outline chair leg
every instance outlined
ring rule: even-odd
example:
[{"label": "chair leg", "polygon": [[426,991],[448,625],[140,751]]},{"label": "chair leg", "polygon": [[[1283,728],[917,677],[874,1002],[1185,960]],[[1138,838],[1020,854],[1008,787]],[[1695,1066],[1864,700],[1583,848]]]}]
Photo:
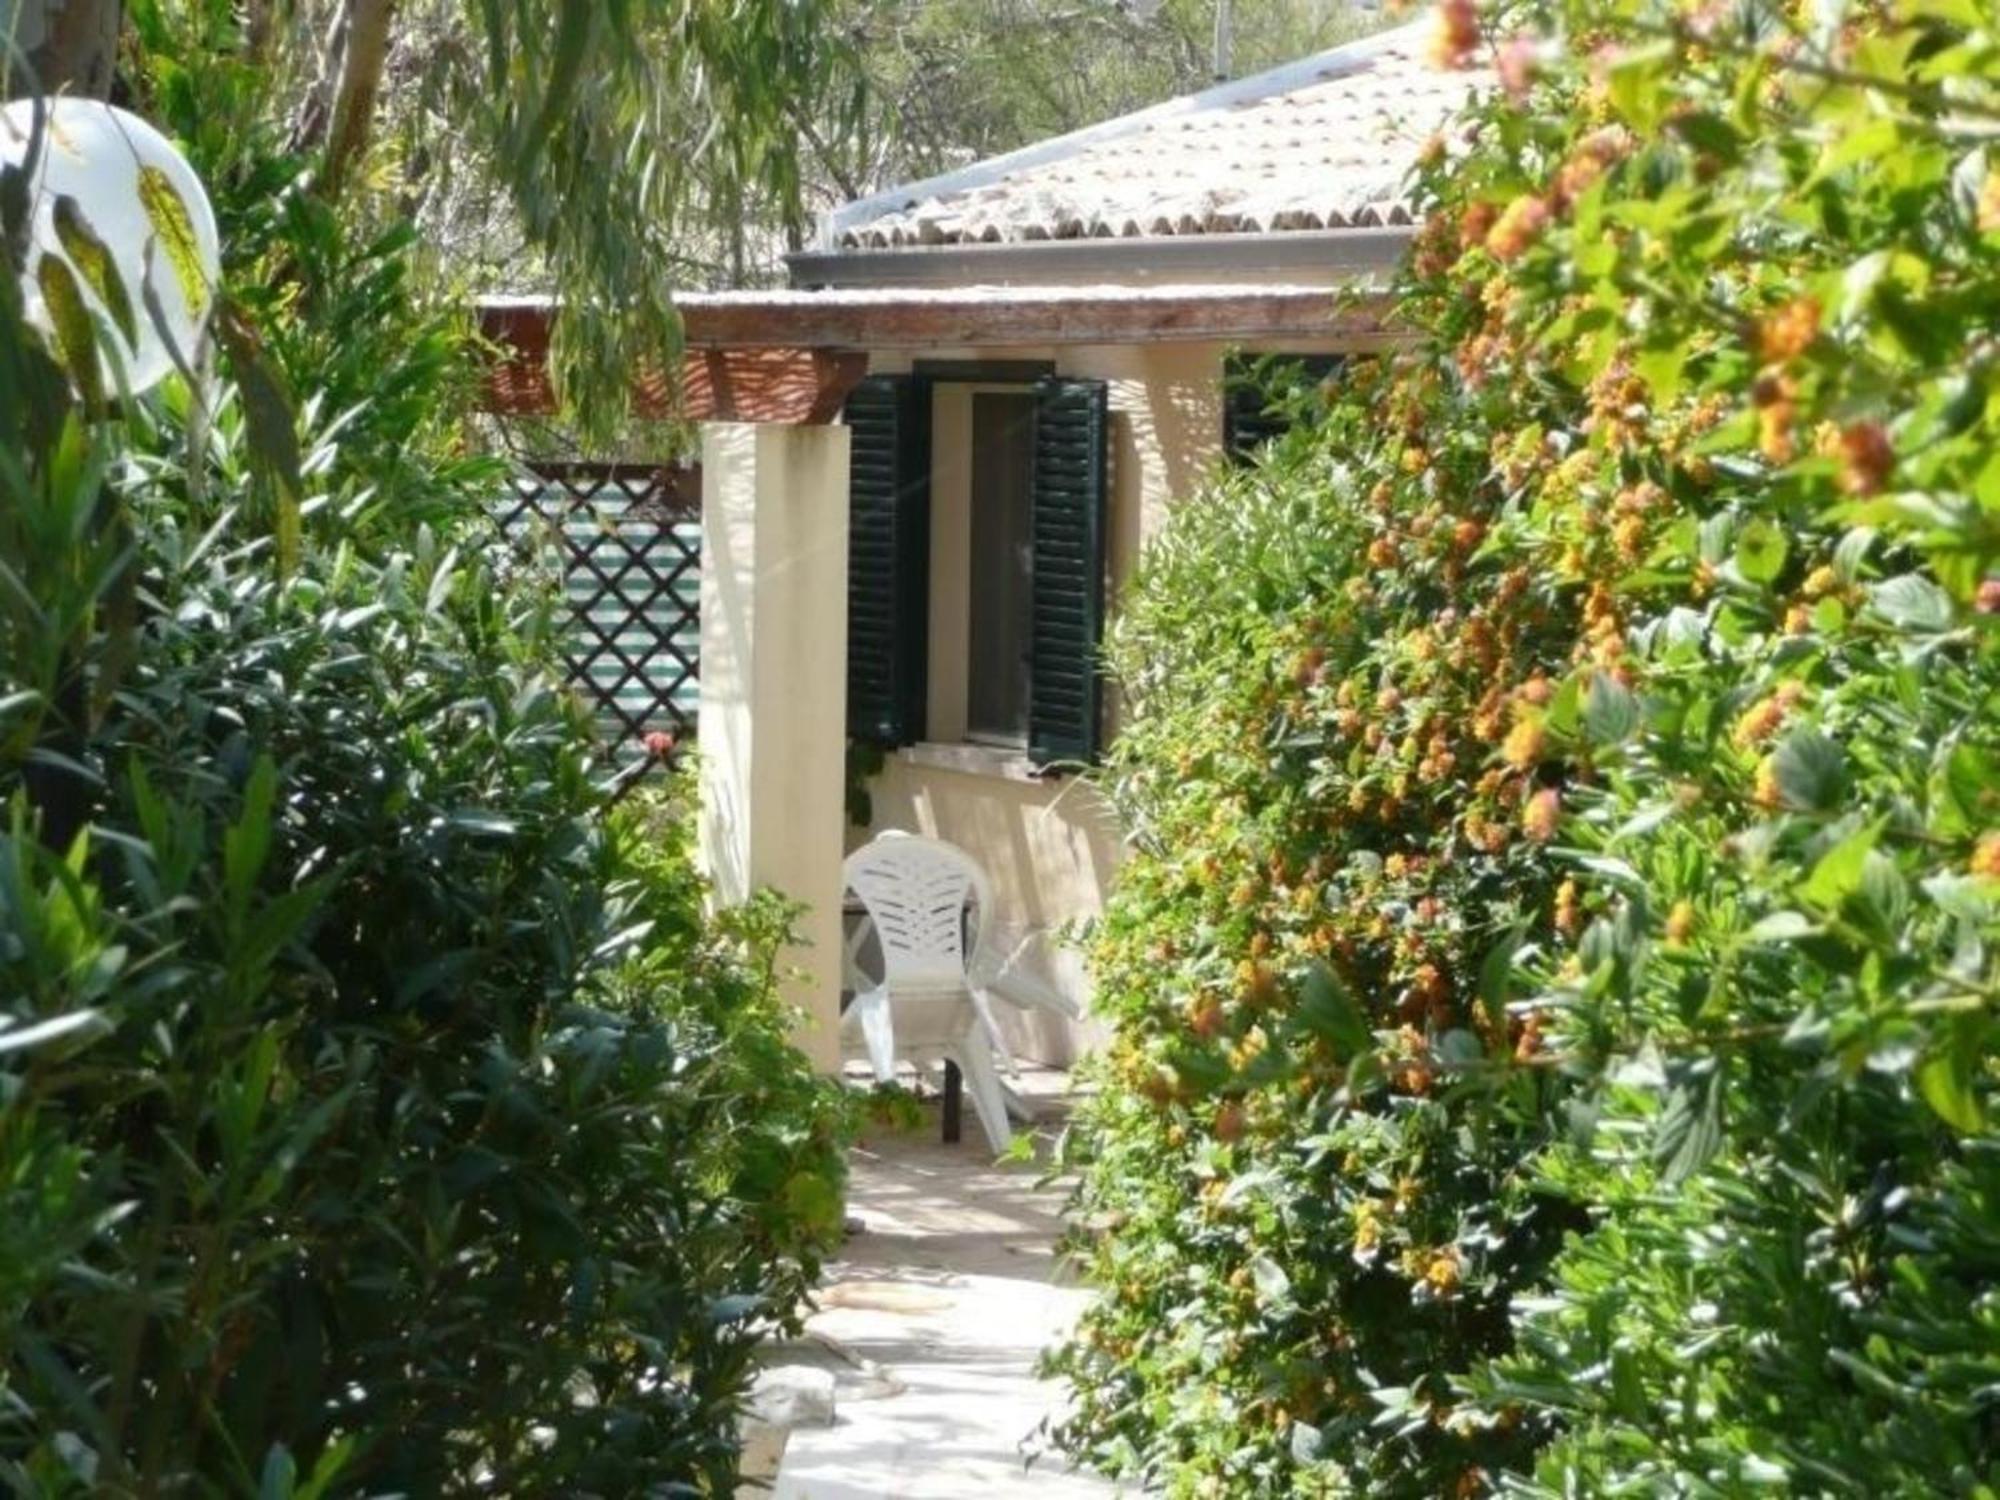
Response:
[{"label": "chair leg", "polygon": [[1011,1142],[1011,1131],[1001,1085],[983,1024],[976,1019],[967,1030],[960,1044],[959,1057],[971,1101],[993,1151],[997,1155],[1006,1151]]},{"label": "chair leg", "polygon": [[942,1139],[945,1144],[958,1144],[962,1137],[962,1103],[963,1085],[962,1072],[956,1063],[947,1060],[944,1065],[944,1074],[942,1100]]},{"label": "chair leg", "polygon": [[880,987],[856,996],[841,1019],[841,1030],[844,1040],[859,1034],[865,1054],[879,1083],[888,1084],[895,1081],[895,1053],[892,1011],[886,990]]}]

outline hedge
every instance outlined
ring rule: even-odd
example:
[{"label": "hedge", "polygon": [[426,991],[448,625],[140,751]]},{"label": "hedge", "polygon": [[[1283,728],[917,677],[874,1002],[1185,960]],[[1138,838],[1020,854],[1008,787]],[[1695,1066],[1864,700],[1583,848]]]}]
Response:
[{"label": "hedge", "polygon": [[1076,1385],[1071,1450],[1180,1495],[1991,1494],[2000,1352],[2000,1168],[1991,1116],[2000,888],[2000,167],[1985,144],[2000,114],[2000,45],[1991,8],[1962,0],[1840,7],[1542,3],[1482,14],[1460,0],[1439,12],[1440,61],[1494,64],[1501,86],[1425,158],[1425,223],[1394,296],[1406,343],[1352,371],[1315,425],[1181,509],[1145,563],[1110,653],[1129,709],[1107,776],[1135,849],[1091,945],[1099,998],[1116,1031],[1069,1152],[1082,1173],[1077,1248],[1100,1297],[1055,1363]]}]

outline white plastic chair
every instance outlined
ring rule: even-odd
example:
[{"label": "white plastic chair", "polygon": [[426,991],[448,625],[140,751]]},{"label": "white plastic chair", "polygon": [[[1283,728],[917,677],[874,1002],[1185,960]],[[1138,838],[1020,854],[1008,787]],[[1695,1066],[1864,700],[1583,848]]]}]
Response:
[{"label": "white plastic chair", "polygon": [[[891,831],[848,856],[844,866],[845,885],[861,900],[876,933],[884,967],[881,981],[871,986],[857,976],[855,997],[842,1018],[843,1052],[869,1061],[879,1081],[892,1082],[899,1057],[922,1070],[945,1060],[958,1066],[976,1114],[995,1153],[1005,1151],[1011,1139],[1005,1095],[998,1073],[989,997],[971,976],[982,972],[993,910],[990,884],[978,864],[958,848],[938,840]],[[966,922],[968,902],[976,911],[976,922]],[[974,932],[968,952],[967,925]]]}]

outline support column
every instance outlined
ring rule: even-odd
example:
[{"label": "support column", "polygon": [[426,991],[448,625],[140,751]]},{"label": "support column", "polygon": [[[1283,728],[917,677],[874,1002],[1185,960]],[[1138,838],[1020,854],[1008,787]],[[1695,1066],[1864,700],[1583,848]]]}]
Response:
[{"label": "support column", "polygon": [[786,989],[808,1018],[799,1045],[825,1072],[838,1070],[846,718],[845,691],[849,433],[844,426],[704,423],[699,742],[702,793],[700,847],[719,901],[731,905],[766,887],[808,907],[800,922],[801,945],[785,952],[783,963],[804,973]]}]

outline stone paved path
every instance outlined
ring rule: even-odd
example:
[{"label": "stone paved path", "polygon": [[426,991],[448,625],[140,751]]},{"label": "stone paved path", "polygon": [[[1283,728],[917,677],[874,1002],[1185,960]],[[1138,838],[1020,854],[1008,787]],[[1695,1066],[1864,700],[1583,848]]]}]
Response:
[{"label": "stone paved path", "polygon": [[809,1357],[834,1371],[837,1385],[835,1422],[792,1430],[775,1481],[777,1500],[949,1500],[977,1496],[981,1500],[1097,1500],[1129,1492],[1097,1478],[1070,1472],[1052,1451],[1024,1468],[1027,1456],[1040,1450],[1040,1426],[1060,1410],[1061,1389],[1034,1377],[1036,1355],[1070,1326],[1086,1294],[1058,1283],[1054,1253],[1061,1193],[1037,1188],[1034,1167],[994,1165],[969,1110],[962,1144],[941,1145],[934,1110],[920,1132],[869,1135],[853,1159],[848,1211],[864,1225],[829,1272],[807,1345],[782,1357]]}]

